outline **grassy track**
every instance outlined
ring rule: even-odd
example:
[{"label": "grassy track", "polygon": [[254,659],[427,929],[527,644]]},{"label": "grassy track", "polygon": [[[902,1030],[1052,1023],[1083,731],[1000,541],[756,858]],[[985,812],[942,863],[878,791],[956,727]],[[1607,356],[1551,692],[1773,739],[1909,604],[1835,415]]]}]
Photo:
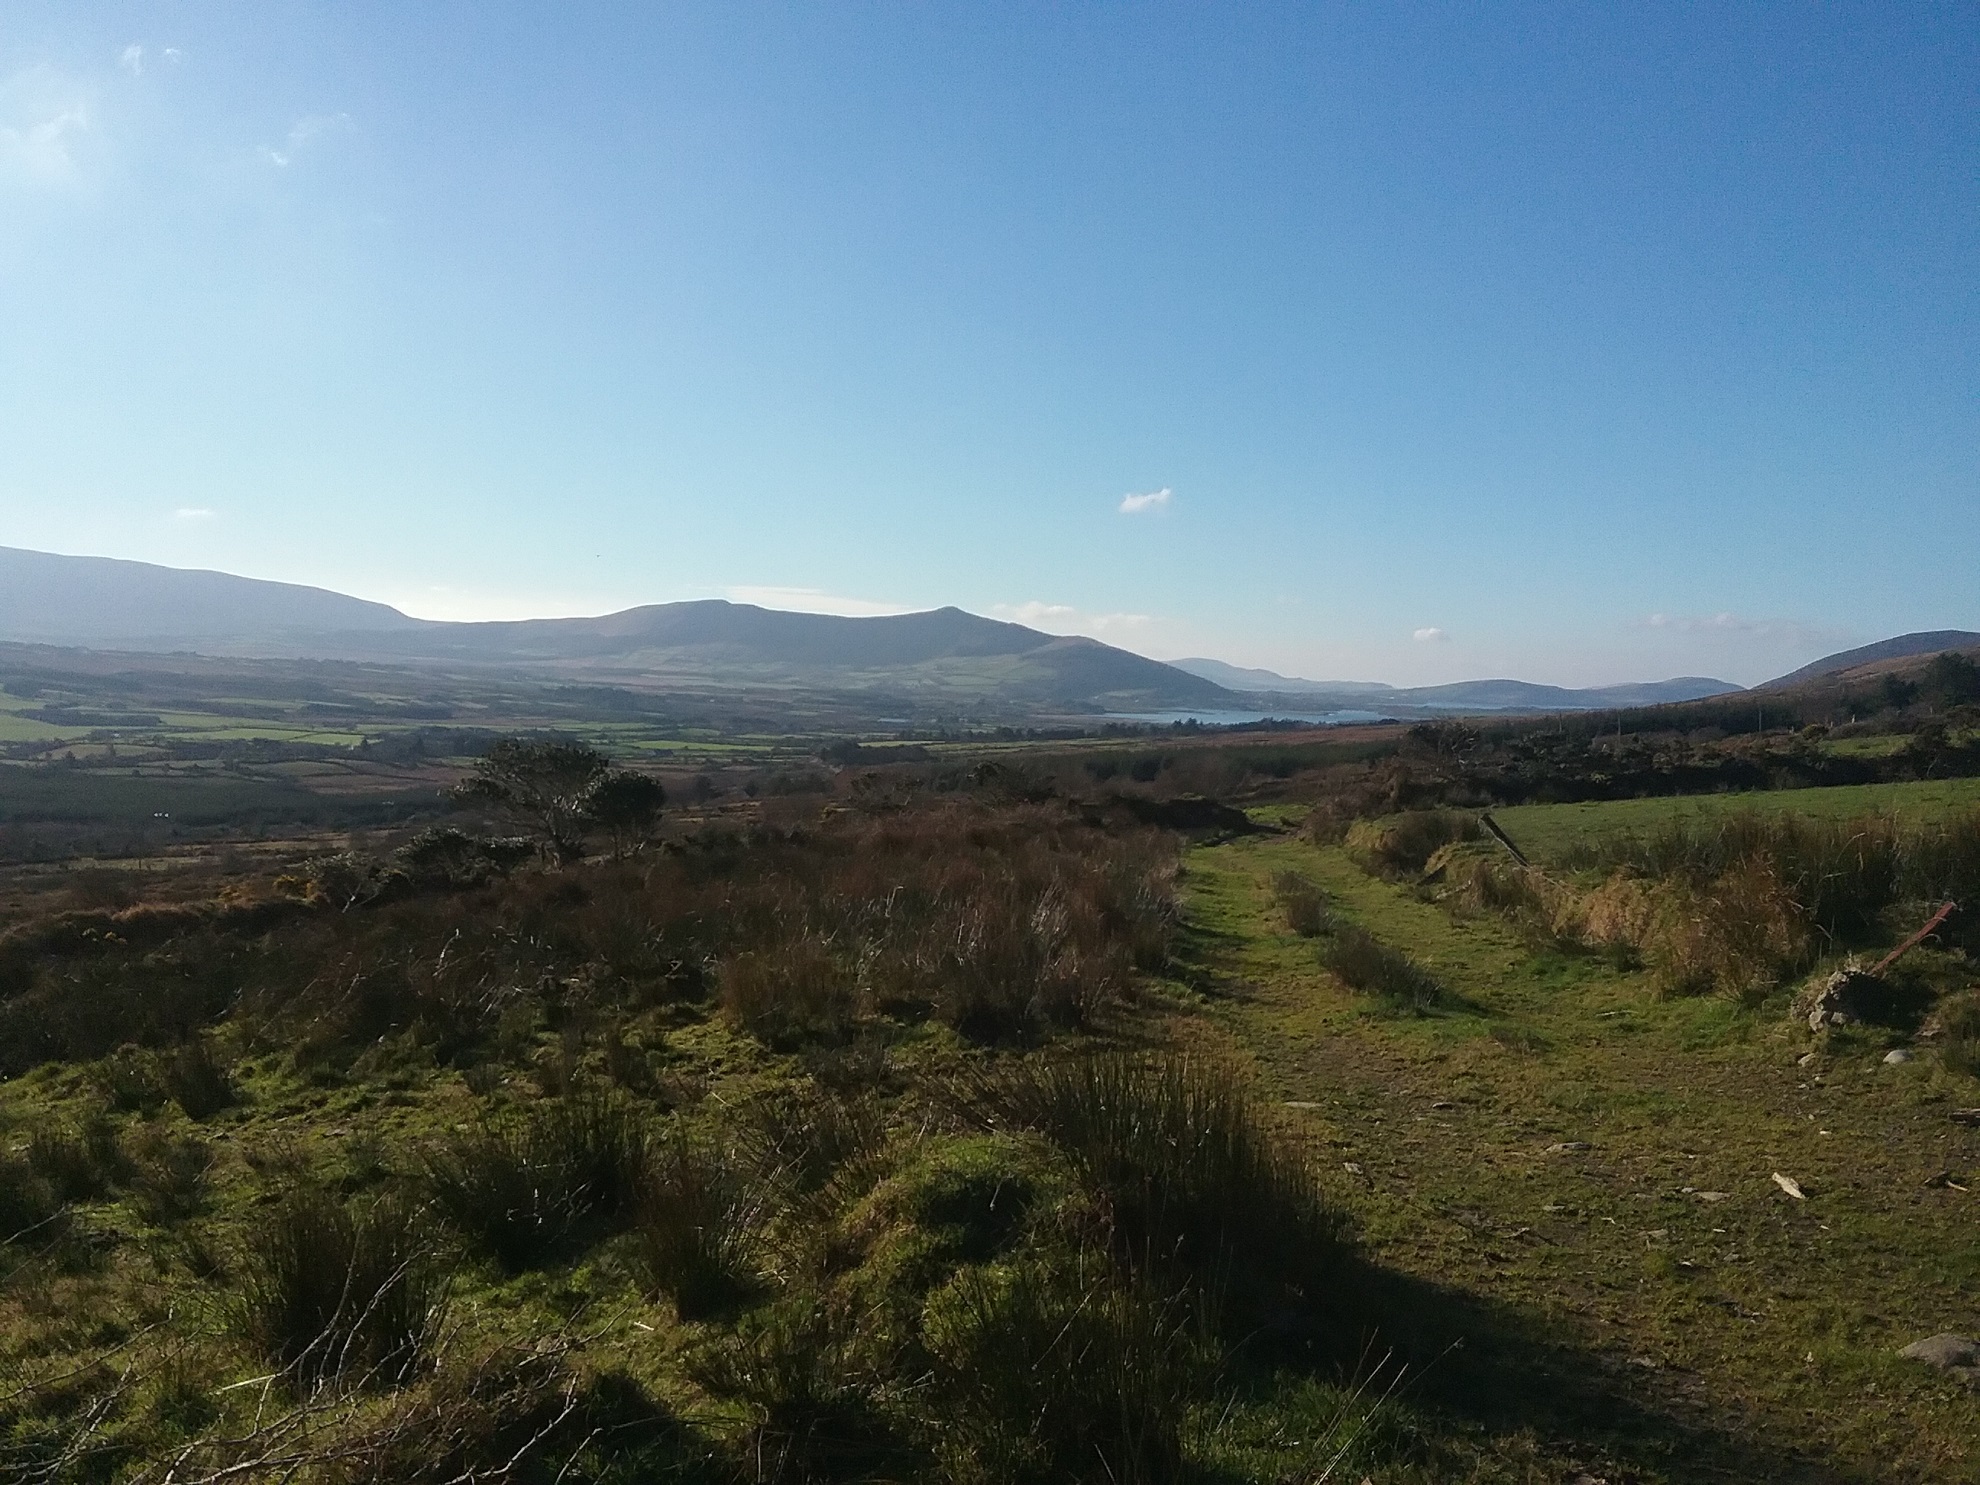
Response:
[{"label": "grassy track", "polygon": [[[1496,919],[1460,919],[1403,888],[1365,877],[1338,851],[1280,835],[1194,849],[1187,858],[1187,908],[1196,985],[1210,1014],[1177,1018],[1182,1036],[1206,1037],[1252,1066],[1357,1215],[1378,1262],[1397,1276],[1398,1302],[1428,1333],[1468,1335],[1464,1350],[1433,1369],[1420,1395],[1436,1427],[1458,1438],[1471,1478],[1559,1481],[1583,1469],[1603,1479],[1980,1480],[1980,1398],[1891,1353],[1924,1334],[1980,1328],[1980,1178],[1980,1133],[1952,1122],[1950,1108],[1980,1104],[1980,1085],[1945,1074],[1927,1050],[1906,1066],[1884,1066],[1874,1037],[1837,1042],[1807,1069],[1795,1062],[1811,1043],[1778,1003],[1753,1014],[1714,1000],[1657,1001],[1643,979],[1598,960],[1532,952]],[[1270,893],[1273,873],[1291,868],[1322,884],[1343,912],[1430,968],[1472,1008],[1421,1020],[1382,1017],[1319,968],[1314,943],[1290,935]],[[1771,1181],[1777,1171],[1799,1180],[1808,1199],[1796,1202]],[[1506,811],[1517,837],[1545,812]],[[1925,1183],[1947,1169],[1974,1194]]]},{"label": "grassy track", "polygon": [[1495,811],[1494,816],[1520,846],[1537,860],[1551,860],[1576,843],[1616,832],[1648,831],[1677,819],[1696,819],[1742,810],[1790,812],[1837,819],[1874,812],[1888,812],[1910,818],[1926,818],[1951,810],[1980,806],[1980,779],[1968,778],[1776,791],[1519,806]]}]

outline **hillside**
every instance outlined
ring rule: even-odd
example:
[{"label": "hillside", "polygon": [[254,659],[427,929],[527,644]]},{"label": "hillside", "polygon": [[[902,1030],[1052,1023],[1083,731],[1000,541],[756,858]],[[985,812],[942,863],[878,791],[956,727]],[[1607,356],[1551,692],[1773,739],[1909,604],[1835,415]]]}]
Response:
[{"label": "hillside", "polygon": [[1911,633],[1827,656],[1771,681],[1758,689],[1769,690],[1789,687],[1885,662],[1935,654],[1950,650],[1970,651],[1980,649],[1980,633],[1956,630]]},{"label": "hillside", "polygon": [[781,691],[867,692],[1044,709],[1083,710],[1234,705],[1241,699],[1200,677],[1090,639],[1056,636],[949,607],[925,613],[867,618],[791,613],[714,600],[645,606],[597,617],[470,623],[422,621],[381,605],[314,588],[131,562],[0,549],[0,641],[147,651],[191,650],[212,655],[397,662],[601,676],[690,689],[768,688]]},{"label": "hillside", "polygon": [[369,633],[418,629],[420,622],[387,606],[312,587],[244,578],[213,571],[176,569],[142,562],[62,555],[0,547],[0,640],[61,645],[166,650],[214,645],[231,648],[257,643],[269,645],[332,632]]}]

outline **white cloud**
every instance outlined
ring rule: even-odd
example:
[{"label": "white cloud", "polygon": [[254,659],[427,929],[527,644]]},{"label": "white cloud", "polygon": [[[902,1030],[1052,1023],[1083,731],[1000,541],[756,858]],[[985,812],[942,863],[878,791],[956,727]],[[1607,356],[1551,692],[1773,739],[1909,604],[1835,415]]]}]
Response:
[{"label": "white cloud", "polygon": [[1450,636],[1444,628],[1434,626],[1415,629],[1412,636],[1415,641],[1422,643],[1443,643],[1449,641]]},{"label": "white cloud", "polygon": [[183,60],[183,53],[181,49],[174,47],[165,47],[162,52],[163,59],[169,64],[175,65]]},{"label": "white cloud", "polygon": [[286,168],[295,160],[300,152],[324,135],[343,131],[351,126],[352,120],[347,112],[331,115],[311,115],[298,120],[290,129],[281,148],[262,145],[259,150],[261,157],[278,168]]},{"label": "white cloud", "polygon": [[1172,493],[1170,488],[1164,487],[1154,491],[1142,493],[1131,493],[1124,495],[1118,508],[1120,513],[1130,515],[1142,514],[1161,510],[1171,503]]},{"label": "white cloud", "polygon": [[1743,632],[1754,632],[1765,627],[1762,622],[1743,618],[1728,611],[1708,616],[1675,616],[1659,613],[1651,614],[1645,622],[1651,628],[1667,628],[1685,632],[1708,630]]},{"label": "white cloud", "polygon": [[211,508],[199,507],[182,507],[175,510],[174,519],[181,522],[201,522],[216,519],[217,512]]},{"label": "white cloud", "polygon": [[25,69],[0,82],[0,179],[10,178],[41,188],[67,188],[82,184],[81,152],[94,126],[93,100],[88,88],[44,65]]},{"label": "white cloud", "polygon": [[992,605],[991,612],[997,617],[1059,634],[1085,634],[1093,637],[1128,636],[1144,630],[1158,622],[1153,616],[1133,613],[1090,613],[1069,605],[1034,601],[1014,605],[1002,604]]},{"label": "white cloud", "polygon": [[743,585],[726,588],[723,595],[734,602],[752,604],[771,609],[852,617],[869,617],[895,615],[915,611],[903,605],[833,594],[815,588]]},{"label": "white cloud", "polygon": [[144,69],[144,48],[138,44],[132,44],[124,49],[119,58],[119,65],[133,76],[141,76]]},{"label": "white cloud", "polygon": [[1755,618],[1723,611],[1708,615],[1676,615],[1658,612],[1638,622],[1644,627],[1684,634],[1748,636],[1800,645],[1836,645],[1860,638],[1851,630],[1796,620]]}]

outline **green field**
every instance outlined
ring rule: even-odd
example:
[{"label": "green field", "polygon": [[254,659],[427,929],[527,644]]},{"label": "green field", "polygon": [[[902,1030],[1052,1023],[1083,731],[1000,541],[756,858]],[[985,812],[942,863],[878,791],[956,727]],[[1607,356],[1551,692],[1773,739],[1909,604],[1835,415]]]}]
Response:
[{"label": "green field", "polygon": [[1980,807],[1980,779],[1967,778],[1825,788],[1518,806],[1493,811],[1495,819],[1527,854],[1540,862],[1554,860],[1575,846],[1611,834],[1650,831],[1677,820],[1699,820],[1742,810],[1790,812],[1831,819],[1886,812],[1910,819],[1924,819],[1950,811]]}]

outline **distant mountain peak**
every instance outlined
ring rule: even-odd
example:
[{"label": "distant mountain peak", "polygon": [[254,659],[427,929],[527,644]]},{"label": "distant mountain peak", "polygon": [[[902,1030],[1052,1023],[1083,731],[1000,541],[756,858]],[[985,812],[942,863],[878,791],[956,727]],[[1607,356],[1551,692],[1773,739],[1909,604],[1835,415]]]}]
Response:
[{"label": "distant mountain peak", "polygon": [[457,623],[413,619],[389,607],[314,588],[146,564],[0,548],[0,640],[144,651],[187,649],[207,654],[285,656],[606,672],[656,685],[910,694],[1040,709],[1119,710],[1229,706],[1240,698],[1188,672],[1085,637],[1061,637],[949,606],[917,613],[864,617],[798,613],[715,599],[646,605],[596,617]]}]

